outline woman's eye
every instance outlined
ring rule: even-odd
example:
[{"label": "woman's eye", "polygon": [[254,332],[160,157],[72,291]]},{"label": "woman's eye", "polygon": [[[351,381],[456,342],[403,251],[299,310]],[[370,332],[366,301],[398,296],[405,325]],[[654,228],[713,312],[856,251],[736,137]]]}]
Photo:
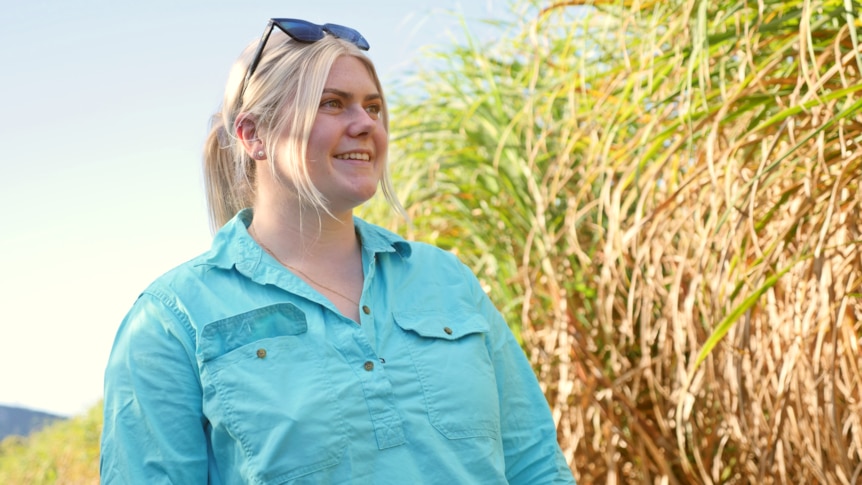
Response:
[{"label": "woman's eye", "polygon": [[366,107],[366,111],[370,114],[376,116],[374,117],[379,116],[383,108],[379,105],[375,104],[374,105],[370,105]]},{"label": "woman's eye", "polygon": [[339,101],[334,99],[330,99],[332,100],[326,100],[322,102],[320,106],[322,107],[329,108],[339,108],[341,105]]}]

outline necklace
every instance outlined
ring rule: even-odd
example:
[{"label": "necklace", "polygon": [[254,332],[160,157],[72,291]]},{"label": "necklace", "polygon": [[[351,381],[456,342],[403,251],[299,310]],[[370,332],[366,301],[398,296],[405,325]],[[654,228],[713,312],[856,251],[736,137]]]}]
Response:
[{"label": "necklace", "polygon": [[358,306],[359,304],[357,301],[330,287],[321,283],[308,275],[308,274],[297,268],[284,262],[260,240],[252,226],[250,226],[249,233],[260,246],[271,256],[282,265],[304,277],[308,281],[319,287],[327,290]]}]

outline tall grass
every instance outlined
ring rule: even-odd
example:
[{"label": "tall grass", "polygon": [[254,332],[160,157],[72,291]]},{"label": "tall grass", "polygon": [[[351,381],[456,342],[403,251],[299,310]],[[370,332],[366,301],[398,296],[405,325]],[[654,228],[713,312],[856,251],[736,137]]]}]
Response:
[{"label": "tall grass", "polygon": [[93,485],[99,483],[99,446],[102,427],[102,407],[100,403],[85,414],[65,421],[59,421],[25,438],[12,436],[0,442],[0,483],[7,485]]},{"label": "tall grass", "polygon": [[862,408],[860,338],[862,271],[859,183],[862,178],[862,54],[857,33],[862,21],[858,3],[849,0],[745,1],[519,2],[512,5],[515,19],[493,43],[471,41],[442,51],[436,65],[416,78],[427,96],[395,98],[393,164],[396,180],[413,218],[412,235],[458,252],[476,270],[521,336],[552,407],[564,451],[582,483],[854,483],[862,478]]}]

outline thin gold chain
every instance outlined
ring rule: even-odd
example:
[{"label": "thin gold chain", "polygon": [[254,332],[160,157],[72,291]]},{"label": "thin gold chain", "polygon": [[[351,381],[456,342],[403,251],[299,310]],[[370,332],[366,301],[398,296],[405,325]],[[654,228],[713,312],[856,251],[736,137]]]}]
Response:
[{"label": "thin gold chain", "polygon": [[259,239],[256,234],[254,228],[250,226],[250,233],[259,245],[279,263],[302,276],[310,282],[335,294],[349,301],[358,306],[359,304],[357,301],[334,289],[328,286],[323,284],[311,277],[306,273],[295,267],[284,262]]}]

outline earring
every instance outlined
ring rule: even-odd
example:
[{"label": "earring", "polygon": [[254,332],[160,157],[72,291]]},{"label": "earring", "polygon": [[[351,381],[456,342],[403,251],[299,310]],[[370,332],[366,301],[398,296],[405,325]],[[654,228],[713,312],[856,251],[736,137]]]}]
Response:
[{"label": "earring", "polygon": [[255,153],[257,159],[264,159],[265,157],[265,152],[262,150],[260,150]]}]

